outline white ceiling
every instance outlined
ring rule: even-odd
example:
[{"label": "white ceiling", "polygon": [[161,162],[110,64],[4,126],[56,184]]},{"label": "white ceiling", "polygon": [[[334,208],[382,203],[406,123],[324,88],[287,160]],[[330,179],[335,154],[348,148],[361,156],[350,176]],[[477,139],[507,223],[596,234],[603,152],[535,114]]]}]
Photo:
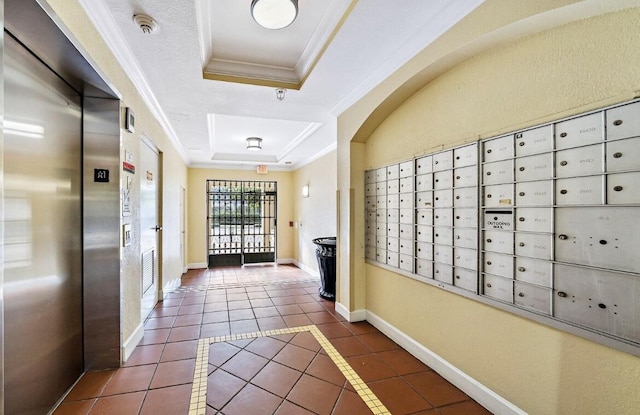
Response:
[{"label": "white ceiling", "polygon": [[[267,164],[271,170],[294,170],[336,148],[336,117],[480,4],[484,0],[299,0],[299,16],[289,28],[274,31],[261,28],[251,18],[249,0],[80,0],[84,8],[188,164],[193,167],[254,168],[259,164]],[[148,14],[158,23],[160,29],[152,34],[144,34],[133,21],[134,14]],[[274,82],[279,85],[288,76],[302,84],[299,90],[288,88],[284,101],[276,100]],[[263,149],[258,152],[246,150],[245,139],[250,136],[263,137]],[[242,78],[244,83],[205,79],[204,71],[210,79],[225,74],[233,80]],[[260,72],[260,66],[270,70]]]}]

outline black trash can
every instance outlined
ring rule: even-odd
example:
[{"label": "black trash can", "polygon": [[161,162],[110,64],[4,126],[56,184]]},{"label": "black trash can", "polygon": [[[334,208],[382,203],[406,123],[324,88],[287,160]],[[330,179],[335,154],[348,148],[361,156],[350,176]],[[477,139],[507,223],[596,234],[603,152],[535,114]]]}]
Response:
[{"label": "black trash can", "polygon": [[319,290],[319,295],[323,298],[331,301],[335,301],[336,283],[336,237],[323,237],[319,238],[313,239],[313,243],[317,245],[316,254],[318,262],[321,282],[321,286]]}]

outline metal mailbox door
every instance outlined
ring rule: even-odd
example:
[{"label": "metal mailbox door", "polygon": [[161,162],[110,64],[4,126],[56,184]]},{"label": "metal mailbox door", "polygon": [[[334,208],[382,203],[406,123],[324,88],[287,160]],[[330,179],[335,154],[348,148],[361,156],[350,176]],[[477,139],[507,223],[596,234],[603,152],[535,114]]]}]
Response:
[{"label": "metal mailbox door", "polygon": [[433,172],[432,163],[432,156],[430,155],[428,156],[427,156],[416,159],[415,166],[415,171],[416,175],[422,175]]},{"label": "metal mailbox door", "polygon": [[488,163],[483,164],[482,168],[483,174],[483,184],[488,185],[506,183],[510,183],[514,181],[514,161],[511,159]]},{"label": "metal mailbox door", "polygon": [[414,194],[412,193],[400,193],[399,196],[399,205],[400,209],[413,209],[414,207]]},{"label": "metal mailbox door", "polygon": [[386,235],[386,230],[387,225],[385,220],[376,222],[376,234],[379,235]]},{"label": "metal mailbox door", "polygon": [[515,279],[521,281],[546,287],[552,287],[552,265],[550,262],[536,259],[521,257],[516,257],[515,262]]},{"label": "metal mailbox door", "polygon": [[405,255],[409,255],[413,258],[414,250],[414,243],[412,240],[400,239],[399,240],[399,253]]},{"label": "metal mailbox door", "polygon": [[636,204],[640,203],[640,172],[632,172],[630,173],[623,173],[609,174],[607,177],[607,202],[610,204]]},{"label": "metal mailbox door", "polygon": [[399,173],[399,165],[397,164],[395,165],[387,166],[387,180],[391,180],[400,178]]},{"label": "metal mailbox door", "polygon": [[413,256],[400,254],[399,257],[399,268],[406,271],[411,272],[413,272]]},{"label": "metal mailbox door", "polygon": [[399,267],[399,254],[396,252],[387,252],[387,265],[397,268]]},{"label": "metal mailbox door", "polygon": [[454,169],[454,187],[476,187],[478,183],[478,171],[476,166],[468,166],[470,167],[458,168]]},{"label": "metal mailbox door", "polygon": [[381,196],[385,196],[387,193],[387,186],[386,181],[381,181],[383,182],[376,182],[376,190],[375,192],[376,196],[380,197]]},{"label": "metal mailbox door", "polygon": [[453,249],[451,246],[439,245],[433,245],[433,258],[434,262],[444,264],[453,265]]},{"label": "metal mailbox door", "polygon": [[416,208],[429,208],[433,207],[433,192],[429,191],[424,191],[420,192],[416,192]]},{"label": "metal mailbox door", "polygon": [[554,146],[553,133],[553,125],[548,125],[521,132],[515,134],[515,139],[516,147],[515,145],[516,156],[523,156],[553,151]]},{"label": "metal mailbox door", "polygon": [[386,181],[387,177],[387,169],[386,167],[382,167],[375,170],[376,178],[376,182],[382,182]]},{"label": "metal mailbox door", "polygon": [[640,273],[640,263],[638,259],[638,248],[640,244],[640,234],[637,230],[637,226],[640,222],[640,210],[636,207],[591,207],[557,208],[555,213],[556,217],[555,259],[558,261]]},{"label": "metal mailbox door", "polygon": [[387,223],[399,223],[399,209],[387,209]]},{"label": "metal mailbox door", "polygon": [[549,206],[553,204],[553,181],[549,180],[544,180],[542,181],[526,182],[516,183],[516,206]]},{"label": "metal mailbox door", "polygon": [[514,134],[490,140],[483,142],[483,160],[486,162],[491,162],[513,158],[514,154]]},{"label": "metal mailbox door", "polygon": [[551,315],[551,304],[552,290],[549,288],[540,287],[516,281],[514,283],[514,304],[521,307],[531,309],[547,315]]},{"label": "metal mailbox door", "polygon": [[469,228],[454,228],[454,246],[473,249],[477,249],[478,242],[477,241],[477,230]]},{"label": "metal mailbox door", "polygon": [[454,210],[454,226],[456,227],[477,228],[478,224],[478,213],[477,209],[471,208],[459,208],[455,207]]},{"label": "metal mailbox door", "polygon": [[434,217],[434,225],[439,226],[453,226],[453,209],[433,209]]},{"label": "metal mailbox door", "polygon": [[397,224],[388,224],[387,229],[387,237],[394,238],[398,238],[399,236],[399,225]]},{"label": "metal mailbox door", "polygon": [[433,176],[432,172],[427,174],[423,174],[418,176],[416,176],[416,190],[417,192],[434,190],[433,189]]},{"label": "metal mailbox door", "polygon": [[367,184],[371,184],[376,182],[376,174],[375,170],[370,170],[365,172],[365,183]]},{"label": "metal mailbox door", "polygon": [[366,246],[365,251],[365,258],[367,259],[376,260],[376,248],[373,246]]},{"label": "metal mailbox door", "polygon": [[636,275],[609,272],[593,269],[556,265],[555,272],[554,305],[554,316],[563,320],[608,333],[636,342],[640,342],[640,300],[640,278]]},{"label": "metal mailbox door", "polygon": [[610,109],[606,111],[606,136],[607,140],[612,140],[636,136],[640,136],[640,102],[637,102]]},{"label": "metal mailbox door", "polygon": [[399,210],[400,214],[399,222],[402,224],[412,224],[413,222],[414,213],[415,211],[411,209],[401,209]]},{"label": "metal mailbox door", "polygon": [[433,171],[436,172],[440,171],[449,170],[453,168],[453,150],[448,150],[433,155]]},{"label": "metal mailbox door", "polygon": [[437,226],[433,228],[434,237],[434,243],[438,244],[449,245],[453,245],[453,229],[449,227],[439,227]]},{"label": "metal mailbox door", "polygon": [[417,225],[425,225],[432,226],[433,224],[433,214],[432,209],[422,209],[417,211],[416,216],[416,221]]},{"label": "metal mailbox door", "polygon": [[587,145],[596,143],[602,141],[603,137],[603,112],[596,113],[580,117],[557,123],[555,131],[555,144],[556,149],[562,149]]},{"label": "metal mailbox door", "polygon": [[414,227],[411,223],[411,225],[407,224],[402,224],[402,222],[399,226],[400,236],[400,238],[405,239],[411,239],[411,241],[414,237]]},{"label": "metal mailbox door", "polygon": [[395,209],[399,208],[399,201],[400,197],[399,194],[390,194],[386,196],[387,204],[387,208],[390,209]]},{"label": "metal mailbox door", "polygon": [[429,243],[433,242],[433,236],[432,234],[433,228],[429,226],[420,226],[420,225],[416,227],[416,233],[417,231],[416,240],[419,242],[429,242]]},{"label": "metal mailbox door", "polygon": [[553,153],[545,153],[537,155],[519,158],[515,159],[515,176],[517,182],[526,181],[531,181],[551,179],[553,176]]},{"label": "metal mailbox door", "polygon": [[453,187],[453,178],[451,170],[446,170],[444,171],[438,171],[433,174],[434,185],[434,189],[447,189]]},{"label": "metal mailbox door", "polygon": [[483,268],[484,272],[491,274],[500,276],[508,278],[513,278],[513,270],[514,260],[513,256],[491,252],[485,252],[483,256]]},{"label": "metal mailbox door", "polygon": [[377,248],[386,249],[387,245],[387,239],[386,235],[376,235],[376,244]]},{"label": "metal mailbox door", "polygon": [[516,255],[521,256],[537,258],[547,260],[551,260],[553,251],[553,235],[548,234],[517,232],[515,235],[515,251]]},{"label": "metal mailbox door", "polygon": [[618,172],[628,170],[636,170],[640,169],[640,137],[633,138],[616,141],[606,143],[606,172]]},{"label": "metal mailbox door", "polygon": [[486,210],[484,213],[483,229],[484,228],[488,230],[492,229],[499,230],[509,230],[513,231],[515,228],[514,219],[514,215],[512,210]]},{"label": "metal mailbox door", "polygon": [[604,146],[600,144],[588,146],[559,151],[556,154],[555,170],[557,178],[581,176],[602,174],[604,170]]},{"label": "metal mailbox door", "polygon": [[451,265],[439,263],[434,263],[434,279],[449,284],[453,284],[453,269]]},{"label": "metal mailbox door", "polygon": [[457,246],[454,250],[454,266],[463,268],[471,270],[477,270],[478,266],[478,258],[477,251],[473,249],[457,248]]},{"label": "metal mailbox door", "polygon": [[500,185],[485,186],[483,189],[484,197],[484,206],[489,207],[497,207],[512,206],[514,197],[514,184],[502,184]]},{"label": "metal mailbox door", "polygon": [[374,183],[367,183],[365,187],[365,196],[369,197],[372,196],[376,196],[376,184]]},{"label": "metal mailbox door", "polygon": [[478,160],[478,148],[477,144],[473,144],[467,146],[456,148],[454,150],[454,167],[456,168],[476,165]]},{"label": "metal mailbox door", "polygon": [[520,231],[543,232],[547,232],[551,233],[553,229],[553,210],[550,208],[518,208],[516,211],[516,230]]},{"label": "metal mailbox door", "polygon": [[399,191],[401,193],[410,193],[414,191],[414,177],[402,177],[404,178],[400,178],[399,183],[400,184]]},{"label": "metal mailbox door", "polygon": [[399,252],[399,239],[397,238],[387,237],[387,250],[391,252]]},{"label": "metal mailbox door", "polygon": [[453,205],[456,207],[476,207],[478,202],[477,187],[471,187],[469,188],[457,188],[453,190],[454,200]]},{"label": "metal mailbox door", "polygon": [[400,190],[399,183],[399,179],[391,179],[387,181],[387,194],[390,195],[399,193],[399,188]]},{"label": "metal mailbox door", "polygon": [[416,245],[416,257],[419,259],[423,259],[431,261],[433,260],[433,245],[429,243],[422,242],[418,242]]},{"label": "metal mailbox door", "polygon": [[483,294],[486,296],[509,303],[513,303],[513,280],[504,278],[497,276],[484,274],[483,277]]},{"label": "metal mailbox door", "polygon": [[427,278],[433,278],[433,263],[430,261],[421,259],[417,259],[416,262],[416,272],[417,274]]},{"label": "metal mailbox door", "polygon": [[377,200],[375,196],[367,196],[366,199],[366,210],[375,210],[377,207]]},{"label": "metal mailbox door", "polygon": [[485,230],[483,233],[483,248],[487,251],[495,252],[513,255],[514,251],[514,233],[510,231],[490,230]]},{"label": "metal mailbox door", "polygon": [[604,204],[604,194],[603,190],[604,184],[604,176],[588,176],[586,177],[580,177],[556,180],[556,187],[555,196],[557,205],[581,205]]},{"label": "metal mailbox door", "polygon": [[445,189],[443,190],[436,190],[433,192],[434,204],[435,207],[453,207],[453,196],[452,189]]},{"label": "metal mailbox door", "polygon": [[409,161],[403,162],[399,164],[399,177],[402,178],[411,178],[414,174],[414,162],[415,161],[411,160]]},{"label": "metal mailbox door", "polygon": [[454,278],[453,282],[455,286],[472,292],[477,293],[478,285],[478,275],[477,271],[469,270],[461,268],[454,268]]},{"label": "metal mailbox door", "polygon": [[386,249],[381,248],[377,248],[379,249],[376,249],[376,261],[381,263],[386,264],[387,258],[387,253]]}]

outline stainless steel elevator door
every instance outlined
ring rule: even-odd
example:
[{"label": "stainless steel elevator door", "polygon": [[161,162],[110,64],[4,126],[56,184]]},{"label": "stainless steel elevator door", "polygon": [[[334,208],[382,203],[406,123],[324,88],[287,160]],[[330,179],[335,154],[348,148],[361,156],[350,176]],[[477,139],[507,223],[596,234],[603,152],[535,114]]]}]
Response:
[{"label": "stainless steel elevator door", "polygon": [[5,414],[45,414],[83,372],[82,313],[81,142],[81,100],[77,93],[9,36],[5,36],[4,77],[5,114],[4,123],[4,215],[5,233],[3,239],[4,252],[5,356]]}]

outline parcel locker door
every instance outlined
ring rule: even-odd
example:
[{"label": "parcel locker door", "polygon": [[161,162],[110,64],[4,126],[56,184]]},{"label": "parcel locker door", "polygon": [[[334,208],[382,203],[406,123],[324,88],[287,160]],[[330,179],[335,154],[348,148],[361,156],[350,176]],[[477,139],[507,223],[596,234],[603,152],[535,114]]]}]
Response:
[{"label": "parcel locker door", "polygon": [[526,181],[531,181],[551,179],[553,176],[553,153],[546,153],[538,155],[518,158],[515,161],[515,176],[517,182]]},{"label": "parcel locker door", "polygon": [[433,264],[431,261],[422,259],[417,259],[416,262],[416,273],[421,276],[428,278],[433,278]]},{"label": "parcel locker door", "polygon": [[471,270],[477,270],[478,256],[476,250],[472,249],[458,248],[456,247],[454,250],[454,266],[463,268]]},{"label": "parcel locker door", "polygon": [[472,292],[477,293],[478,283],[478,275],[477,271],[460,268],[454,268],[454,275],[453,284],[458,287]]},{"label": "parcel locker door", "polygon": [[453,176],[451,170],[446,170],[444,171],[438,171],[433,174],[433,181],[434,189],[447,189],[453,187]]},{"label": "parcel locker door", "polygon": [[514,198],[514,184],[503,184],[499,185],[485,186],[483,189],[483,193],[484,197],[483,200],[484,206],[489,207],[499,207],[512,206]]},{"label": "parcel locker door", "polygon": [[474,208],[477,206],[478,200],[477,187],[469,187],[467,188],[457,188],[453,190],[454,201],[453,204],[456,207],[465,207]]},{"label": "parcel locker door", "polygon": [[521,257],[516,257],[515,262],[515,279],[521,281],[546,287],[552,287],[552,266],[551,262],[536,259]]},{"label": "parcel locker door", "polygon": [[516,206],[548,206],[553,205],[553,180],[545,180],[543,181],[526,182],[516,183]]},{"label": "parcel locker door", "polygon": [[434,190],[433,189],[433,174],[431,173],[427,173],[429,174],[424,174],[416,176],[416,180],[415,187],[417,192],[428,191]]},{"label": "parcel locker door", "polygon": [[483,277],[483,288],[482,290],[484,295],[496,299],[509,303],[513,303],[513,280],[497,276],[485,274]]},{"label": "parcel locker door", "polygon": [[552,290],[549,288],[536,286],[516,281],[514,283],[514,304],[515,304],[521,307],[531,309],[547,315],[551,315],[551,304]]},{"label": "parcel locker door", "polygon": [[514,233],[509,231],[491,230],[485,230],[483,233],[483,249],[487,251],[502,253],[512,255],[514,252]]},{"label": "parcel locker door", "polygon": [[412,177],[414,174],[414,162],[415,161],[411,160],[409,161],[403,162],[399,164],[399,177],[402,178]]},{"label": "parcel locker door", "polygon": [[454,228],[454,246],[473,249],[477,249],[477,230],[472,228]]},{"label": "parcel locker door", "polygon": [[553,210],[550,208],[518,208],[516,211],[516,219],[515,223],[517,231],[546,232],[552,233],[553,227]]},{"label": "parcel locker door", "polygon": [[588,115],[571,119],[566,121],[560,122],[555,125],[555,149],[561,149],[582,146],[599,142],[603,140],[603,113],[600,112]]},{"label": "parcel locker door", "polygon": [[604,204],[604,176],[589,176],[585,177],[581,177],[562,179],[557,179],[555,195],[557,205],[579,205],[600,204]]},{"label": "parcel locker door", "polygon": [[432,156],[430,155],[428,156],[427,156],[416,159],[415,164],[415,174],[418,175],[422,175],[433,172],[432,163]]},{"label": "parcel locker door", "polygon": [[556,176],[557,178],[594,175],[603,173],[604,169],[604,146],[600,144],[588,146],[559,151],[556,154],[555,166]]},{"label": "parcel locker door", "polygon": [[612,140],[636,136],[640,136],[640,102],[638,102],[609,109],[606,112],[606,136],[607,140]]},{"label": "parcel locker door", "polygon": [[476,166],[468,166],[470,167],[458,168],[454,169],[454,187],[473,187],[477,186],[478,180],[478,171]]},{"label": "parcel locker door", "polygon": [[514,260],[513,256],[491,252],[484,252],[483,257],[483,268],[484,272],[500,276],[507,278],[513,278],[513,268]]},{"label": "parcel locker door", "polygon": [[640,203],[640,172],[632,172],[630,173],[623,173],[609,174],[607,177],[607,202],[610,204],[636,204]]},{"label": "parcel locker door", "polygon": [[556,264],[554,280],[554,316],[560,319],[608,333],[636,342],[640,342],[640,300],[640,277],[636,275],[608,272],[600,270],[574,267]]},{"label": "parcel locker door", "polygon": [[491,162],[513,158],[514,154],[514,134],[489,140],[483,142],[483,162]]},{"label": "parcel locker door", "polygon": [[553,133],[553,125],[548,125],[521,132],[515,134],[515,139],[516,147],[515,145],[516,156],[523,156],[553,151],[554,146]]},{"label": "parcel locker door", "polygon": [[486,163],[482,165],[483,176],[482,180],[484,185],[489,185],[505,183],[510,183],[514,181],[514,161],[510,159],[501,161]]},{"label": "parcel locker door", "polygon": [[640,222],[640,210],[636,207],[591,207],[557,208],[555,212],[556,217],[555,234],[555,257],[556,261],[634,272],[640,272],[640,262],[638,258],[640,243],[640,234],[637,230],[637,226]]},{"label": "parcel locker door", "polygon": [[433,155],[433,171],[435,172],[447,170],[451,170],[453,167],[453,150],[448,150]]},{"label": "parcel locker door", "polygon": [[606,143],[606,172],[617,172],[629,170],[640,170],[640,137],[625,139]]},{"label": "parcel locker door", "polygon": [[440,263],[434,263],[434,279],[449,284],[453,284],[453,268],[451,265]]},{"label": "parcel locker door", "polygon": [[454,149],[454,167],[456,168],[476,165],[478,160],[478,146],[474,142],[474,144]]},{"label": "parcel locker door", "polygon": [[553,251],[553,234],[546,234],[522,232],[517,232],[515,235],[515,251],[516,255],[521,256],[536,258],[547,260],[551,260]]}]

